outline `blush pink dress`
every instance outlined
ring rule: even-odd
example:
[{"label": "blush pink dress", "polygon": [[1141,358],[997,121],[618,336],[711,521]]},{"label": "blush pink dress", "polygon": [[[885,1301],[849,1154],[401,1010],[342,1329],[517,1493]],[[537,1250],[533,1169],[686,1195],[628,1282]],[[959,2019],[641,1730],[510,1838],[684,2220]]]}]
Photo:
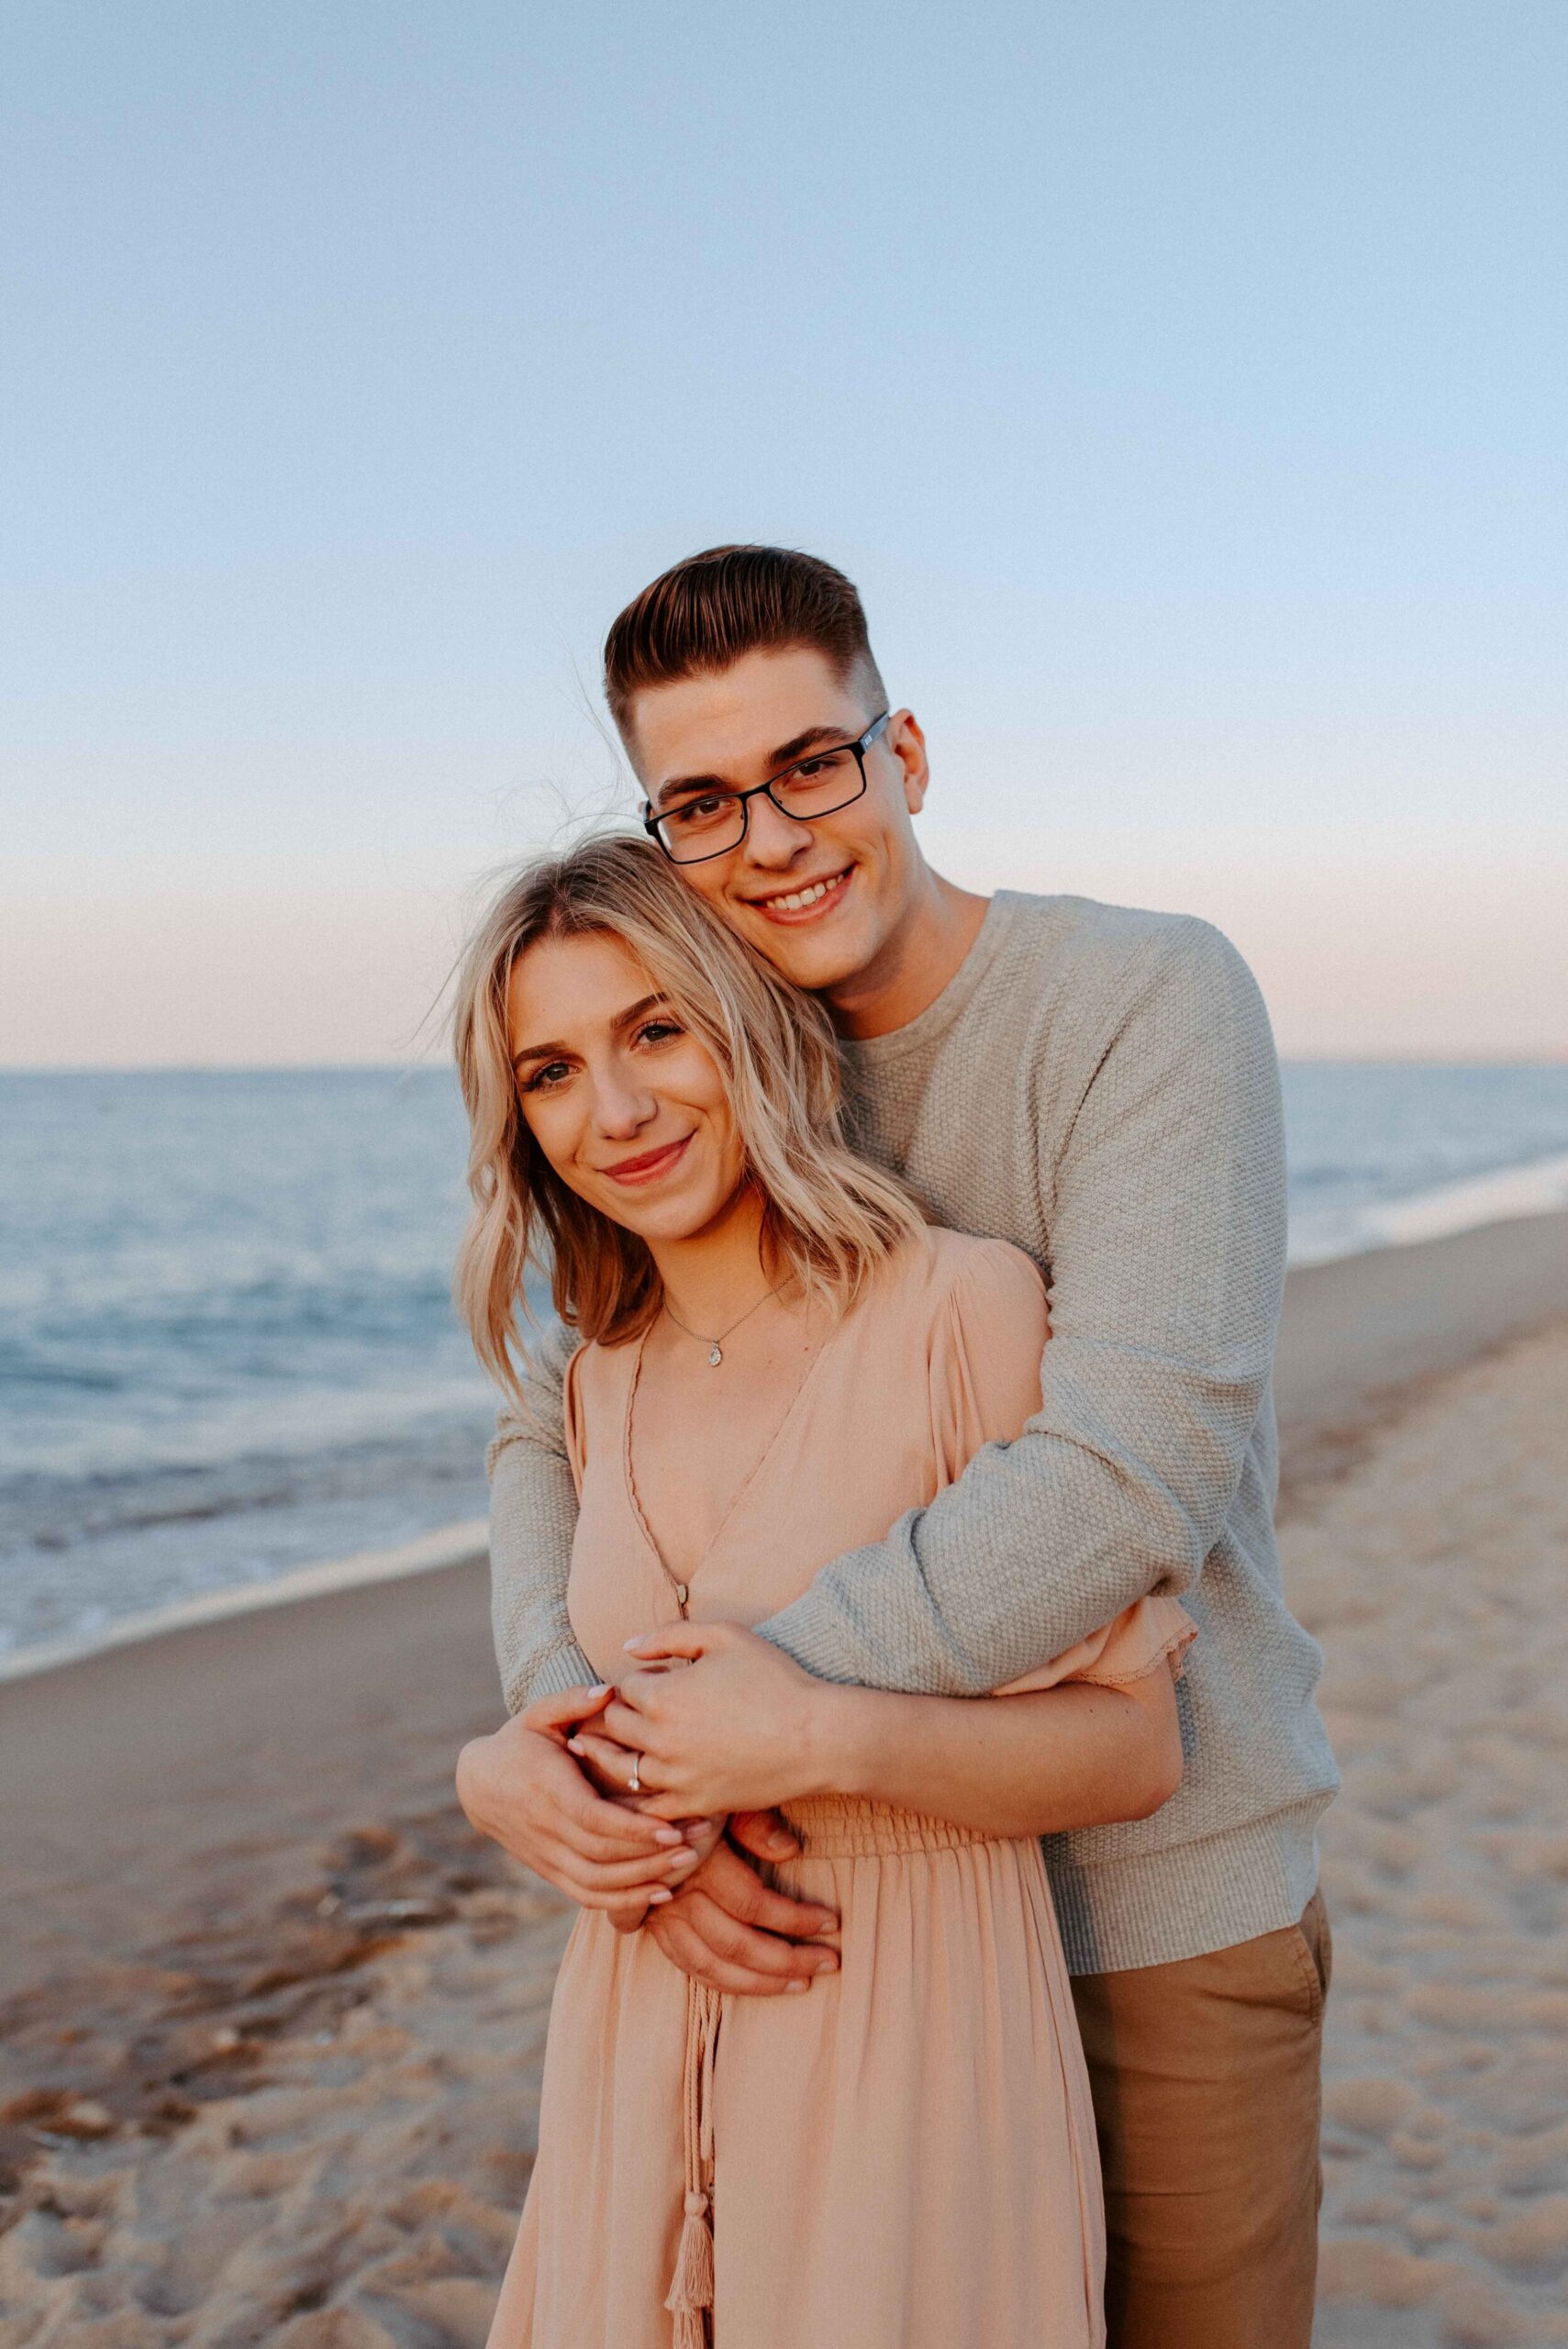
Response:
[{"label": "blush pink dress", "polygon": [[[823,1798],[789,1807],[804,1854],[772,1872],[780,1887],[833,1907],[841,1918],[841,1969],[796,1997],[722,1998],[689,1985],[646,1934],[620,1935],[598,1911],[580,1915],[557,1979],[544,2070],[538,2160],[489,2341],[492,2349],[1092,2349],[1102,2343],[1103,2228],[1094,2116],[1040,1843],[1003,1839],[861,1800]],[[985,1443],[1015,1438],[1038,1405],[1047,1308],[1036,1268],[1009,1245],[937,1231],[906,1248],[828,1337],[690,1586],[689,1616],[754,1623],[797,1598],[819,1567],[933,1498]],[[629,1484],[629,1408],[640,1348],[582,1348],[567,1374],[568,1439],[581,1506],[568,1598],[577,1640],[602,1676],[617,1676],[625,1639],[680,1612]],[[1016,1688],[1080,1678],[1116,1683],[1173,1665],[1195,1627],[1174,1601],[1151,1598]]]}]

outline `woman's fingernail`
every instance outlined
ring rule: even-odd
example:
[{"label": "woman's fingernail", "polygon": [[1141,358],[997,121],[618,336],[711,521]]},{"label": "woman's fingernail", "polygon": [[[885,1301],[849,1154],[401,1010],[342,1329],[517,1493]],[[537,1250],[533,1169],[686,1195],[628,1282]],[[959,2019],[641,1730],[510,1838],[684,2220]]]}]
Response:
[{"label": "woman's fingernail", "polygon": [[684,1839],[678,1829],[668,1825],[662,1825],[655,1830],[654,1841],[662,1846],[678,1846],[684,1844]]},{"label": "woman's fingernail", "polygon": [[586,1693],[591,1698],[597,1698],[609,1693],[610,1684],[599,1682],[591,1685]]},{"label": "woman's fingernail", "polygon": [[838,1966],[837,1957],[824,1952],[815,1962],[814,1970],[816,1974],[821,1975],[836,1971]]},{"label": "woman's fingernail", "polygon": [[580,1738],[574,1737],[567,1740],[567,1750],[574,1754],[581,1755],[586,1751],[584,1742]]},{"label": "woman's fingernail", "polygon": [[643,1634],[627,1640],[623,1644],[624,1650],[628,1652],[637,1652],[643,1646]]},{"label": "woman's fingernail", "polygon": [[787,1992],[791,1994],[803,1993],[810,1988],[809,1979],[799,1977],[791,1977],[786,1986]]},{"label": "woman's fingernail", "polygon": [[774,1831],[770,1839],[769,1848],[776,1855],[783,1857],[796,1854],[800,1849],[798,1839],[785,1831],[780,1830]]},{"label": "woman's fingernail", "polygon": [[673,1854],[667,1864],[672,1872],[684,1871],[693,1867],[697,1864],[698,1854],[689,1848],[684,1848]]},{"label": "woman's fingernail", "polygon": [[648,1896],[650,1905],[662,1905],[671,1901],[673,1896],[668,1887],[656,1887]]}]

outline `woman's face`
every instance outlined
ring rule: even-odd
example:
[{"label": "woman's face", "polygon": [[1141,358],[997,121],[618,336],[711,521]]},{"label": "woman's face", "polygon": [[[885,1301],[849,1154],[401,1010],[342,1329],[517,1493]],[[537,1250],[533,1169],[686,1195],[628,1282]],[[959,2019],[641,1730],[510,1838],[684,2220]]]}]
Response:
[{"label": "woman's face", "polygon": [[744,1155],[719,1069],[706,1046],[684,1028],[647,972],[613,936],[540,939],[527,950],[514,967],[507,995],[508,1037],[524,1118],[543,1154],[562,1182],[595,1208],[651,1243],[692,1239],[711,1224],[733,1200],[741,1183]]}]

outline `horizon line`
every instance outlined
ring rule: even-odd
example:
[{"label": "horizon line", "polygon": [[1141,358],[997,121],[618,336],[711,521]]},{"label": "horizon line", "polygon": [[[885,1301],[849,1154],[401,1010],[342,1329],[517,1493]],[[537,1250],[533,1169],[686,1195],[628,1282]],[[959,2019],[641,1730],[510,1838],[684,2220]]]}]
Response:
[{"label": "horizon line", "polygon": [[[255,1062],[154,1061],[118,1064],[88,1063],[0,1063],[0,1079],[20,1077],[231,1076],[247,1075],[415,1074],[437,1070],[450,1073],[451,1064],[445,1058],[407,1061],[387,1059],[333,1062],[260,1061]],[[1547,1052],[1499,1050],[1452,1057],[1429,1052],[1369,1050],[1359,1052],[1280,1051],[1278,1057],[1281,1066],[1426,1067],[1453,1069],[1505,1067],[1546,1069],[1568,1065],[1567,1044]]]}]

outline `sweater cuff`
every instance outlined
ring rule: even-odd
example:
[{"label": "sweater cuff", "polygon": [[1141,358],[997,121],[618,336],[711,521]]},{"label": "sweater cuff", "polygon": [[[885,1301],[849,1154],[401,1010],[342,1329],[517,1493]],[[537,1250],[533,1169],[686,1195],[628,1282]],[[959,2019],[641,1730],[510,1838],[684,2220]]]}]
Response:
[{"label": "sweater cuff", "polygon": [[506,1698],[509,1713],[517,1714],[540,1698],[597,1684],[598,1676],[573,1640],[566,1636],[543,1651],[506,1687]]},{"label": "sweater cuff", "polygon": [[840,1685],[860,1685],[856,1661],[848,1652],[832,1612],[818,1602],[811,1591],[752,1628],[756,1633],[784,1652],[813,1677]]}]

